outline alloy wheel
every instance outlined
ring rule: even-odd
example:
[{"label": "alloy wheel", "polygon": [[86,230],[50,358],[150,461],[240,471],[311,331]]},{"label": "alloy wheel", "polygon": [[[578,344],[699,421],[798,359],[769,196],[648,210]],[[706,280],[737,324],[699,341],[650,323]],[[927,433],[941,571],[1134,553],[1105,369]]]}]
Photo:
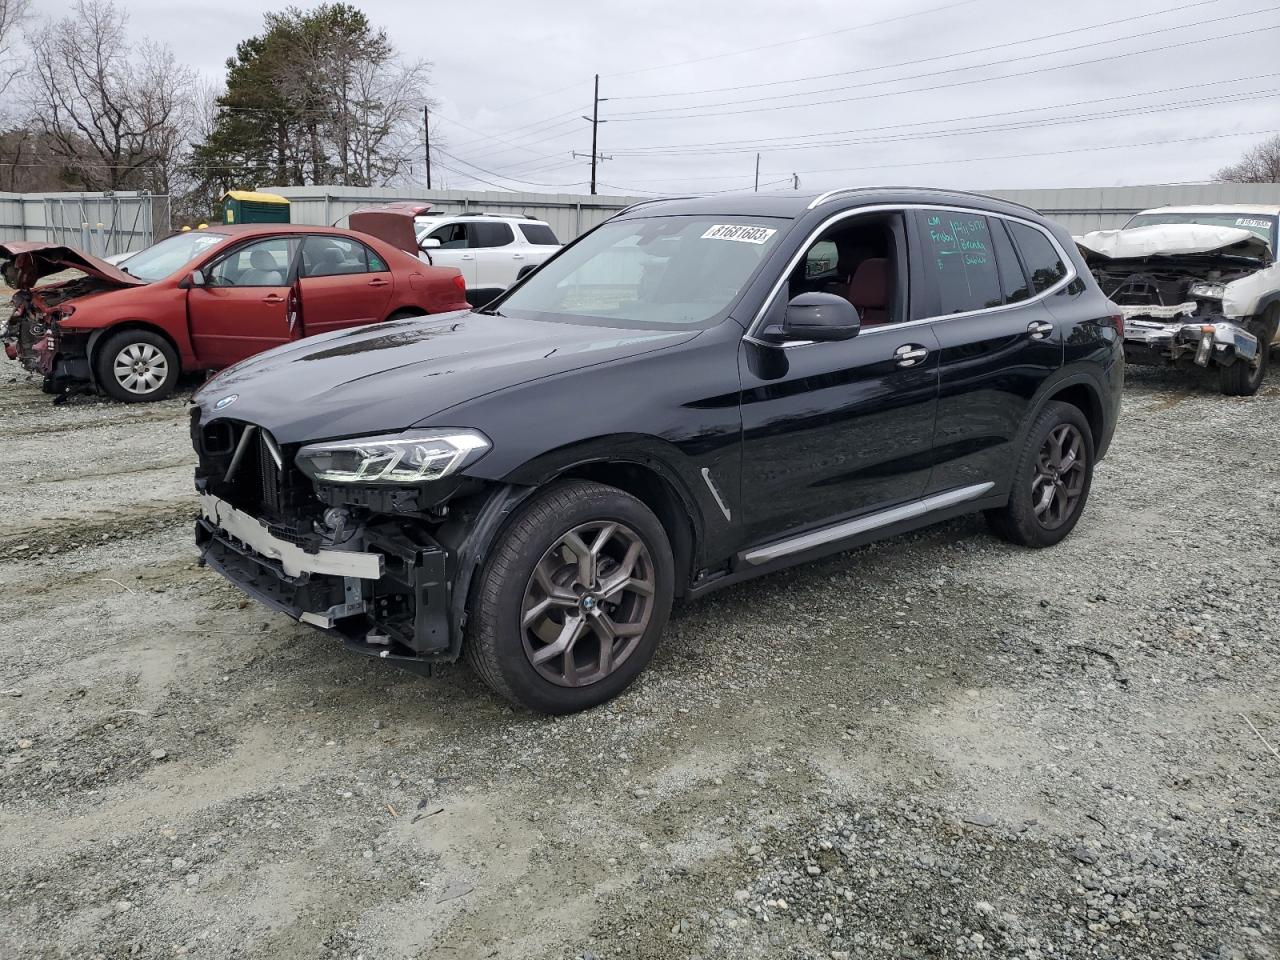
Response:
[{"label": "alloy wheel", "polygon": [[1032,480],[1032,503],[1037,521],[1046,529],[1056,529],[1071,519],[1081,502],[1087,477],[1087,453],[1083,435],[1074,424],[1062,423],[1053,428],[1045,439],[1037,458]]},{"label": "alloy wheel", "polygon": [[636,649],[652,618],[656,585],[654,564],[648,547],[633,529],[617,521],[594,521],[576,526],[557,540],[537,562],[526,588],[521,609],[521,631],[525,654],[538,674],[556,685],[578,687],[597,683],[618,669]]},{"label": "alloy wheel", "polygon": [[117,354],[113,363],[113,373],[121,387],[133,394],[144,395],[154,392],[160,388],[167,378],[169,370],[168,362],[161,350],[152,344],[144,342],[137,342],[125,346]]}]

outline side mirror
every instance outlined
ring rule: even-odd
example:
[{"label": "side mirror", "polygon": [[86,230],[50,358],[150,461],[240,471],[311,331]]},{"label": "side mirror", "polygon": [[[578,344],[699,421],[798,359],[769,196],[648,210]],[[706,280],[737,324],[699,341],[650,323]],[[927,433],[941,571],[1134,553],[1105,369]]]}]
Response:
[{"label": "side mirror", "polygon": [[178,285],[180,289],[189,289],[193,287],[202,287],[206,285],[206,280],[202,271],[198,269],[194,270],[181,280]]},{"label": "side mirror", "polygon": [[428,237],[420,241],[419,245],[422,250],[441,248],[441,241],[437,238],[432,238]]},{"label": "side mirror", "polygon": [[856,309],[848,300],[834,294],[818,292],[801,293],[790,300],[786,307],[781,323],[766,327],[764,334],[775,340],[828,341],[839,341],[851,339],[857,335],[860,329],[860,318]]},{"label": "side mirror", "polygon": [[529,274],[536,270],[539,265],[537,264],[525,264],[519,268],[516,276],[516,280],[519,281]]}]

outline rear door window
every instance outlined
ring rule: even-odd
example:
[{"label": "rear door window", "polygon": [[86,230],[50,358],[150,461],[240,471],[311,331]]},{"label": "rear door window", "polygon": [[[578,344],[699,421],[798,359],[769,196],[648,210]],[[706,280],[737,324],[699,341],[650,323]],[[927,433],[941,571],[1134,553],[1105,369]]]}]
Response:
[{"label": "rear door window", "polygon": [[920,234],[925,276],[936,301],[932,313],[942,316],[1000,306],[1003,301],[990,224],[985,216],[975,213],[931,209],[917,210],[917,230]]},{"label": "rear door window", "polygon": [[1003,298],[1005,304],[1018,302],[1029,298],[1031,294],[1026,275],[1006,231],[1006,222],[998,218],[990,218],[988,222],[992,233],[993,246],[999,273]]},{"label": "rear door window", "polygon": [[302,253],[302,277],[315,277],[365,273],[368,269],[366,248],[359,242],[345,238],[326,236],[308,236],[305,241]]},{"label": "rear door window", "polygon": [[1040,293],[1052,287],[1067,276],[1068,269],[1056,247],[1041,230],[1024,224],[1010,221],[1009,226],[1014,241],[1031,276],[1032,287],[1036,293]]},{"label": "rear door window", "polygon": [[482,248],[499,247],[509,245],[516,239],[510,225],[504,222],[475,222],[468,225],[474,240],[472,246]]}]

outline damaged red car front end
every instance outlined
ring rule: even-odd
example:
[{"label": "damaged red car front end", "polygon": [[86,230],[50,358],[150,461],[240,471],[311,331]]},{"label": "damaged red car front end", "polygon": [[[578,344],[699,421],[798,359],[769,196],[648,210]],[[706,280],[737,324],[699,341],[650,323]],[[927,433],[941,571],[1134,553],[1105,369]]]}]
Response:
[{"label": "damaged red car front end", "polygon": [[[26,370],[44,376],[46,388],[53,390],[56,377],[87,379],[87,360],[84,345],[75,341],[83,338],[73,334],[64,339],[61,324],[76,311],[76,302],[98,293],[146,284],[109,263],[66,245],[41,242],[11,242],[0,244],[1,271],[6,285],[15,291],[11,300],[12,313],[0,333],[7,358],[17,360]],[[68,278],[41,284],[40,281],[64,272],[71,274]]]}]

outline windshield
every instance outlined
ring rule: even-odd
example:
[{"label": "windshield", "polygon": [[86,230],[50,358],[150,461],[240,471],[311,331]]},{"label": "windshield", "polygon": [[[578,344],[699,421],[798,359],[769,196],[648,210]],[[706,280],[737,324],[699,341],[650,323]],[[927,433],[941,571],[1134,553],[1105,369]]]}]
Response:
[{"label": "windshield", "polygon": [[159,280],[172,274],[203,253],[227,239],[223,234],[192,231],[175,235],[159,242],[131,256],[121,264],[121,269],[135,277],[150,282]]},{"label": "windshield", "polygon": [[497,307],[501,314],[566,317],[615,326],[690,326],[721,318],[781,236],[786,222],[777,219],[716,216],[680,216],[622,220],[606,223],[544,265]]},{"label": "windshield", "polygon": [[1246,229],[1265,240],[1274,250],[1274,233],[1277,217],[1264,214],[1243,214],[1236,212],[1206,213],[1185,213],[1169,212],[1165,213],[1139,214],[1133,217],[1125,225],[1125,229],[1162,224],[1192,224]]}]

